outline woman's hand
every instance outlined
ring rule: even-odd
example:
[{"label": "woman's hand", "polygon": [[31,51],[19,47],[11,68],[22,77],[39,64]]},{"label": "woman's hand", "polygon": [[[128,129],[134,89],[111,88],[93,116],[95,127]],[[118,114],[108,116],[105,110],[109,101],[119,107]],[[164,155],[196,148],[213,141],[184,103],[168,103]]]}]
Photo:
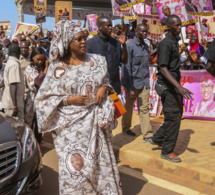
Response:
[{"label": "woman's hand", "polygon": [[69,97],[67,99],[68,105],[85,106],[85,104],[86,96],[82,95],[77,95],[79,96]]},{"label": "woman's hand", "polygon": [[49,58],[46,57],[45,62],[45,67],[44,72],[46,75],[48,70],[49,64]]},{"label": "woman's hand", "polygon": [[97,101],[96,104],[100,105],[106,98],[106,90],[107,90],[105,86],[102,86],[102,88],[101,86],[97,92],[96,97]]}]

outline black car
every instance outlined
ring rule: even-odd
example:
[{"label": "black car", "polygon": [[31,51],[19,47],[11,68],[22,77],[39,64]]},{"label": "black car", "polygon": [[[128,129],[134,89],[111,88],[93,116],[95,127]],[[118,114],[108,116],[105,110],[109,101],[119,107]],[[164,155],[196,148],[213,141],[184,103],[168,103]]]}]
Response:
[{"label": "black car", "polygon": [[36,191],[41,187],[42,183],[41,171],[42,169],[42,157],[39,146],[35,138],[32,130],[26,125],[13,118],[0,113],[0,195],[16,195],[30,193]]}]

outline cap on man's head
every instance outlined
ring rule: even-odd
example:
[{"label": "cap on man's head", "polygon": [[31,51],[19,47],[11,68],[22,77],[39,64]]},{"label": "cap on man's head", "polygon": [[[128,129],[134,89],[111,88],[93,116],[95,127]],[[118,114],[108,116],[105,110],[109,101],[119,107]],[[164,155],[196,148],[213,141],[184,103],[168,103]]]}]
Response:
[{"label": "cap on man's head", "polygon": [[208,21],[205,17],[204,19],[203,17],[202,22],[207,21]]}]

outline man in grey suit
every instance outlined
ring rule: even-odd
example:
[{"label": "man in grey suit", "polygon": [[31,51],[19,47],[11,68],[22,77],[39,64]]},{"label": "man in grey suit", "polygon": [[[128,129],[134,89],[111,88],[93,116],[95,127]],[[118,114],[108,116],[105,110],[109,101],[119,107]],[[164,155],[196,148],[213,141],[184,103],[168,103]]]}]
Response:
[{"label": "man in grey suit", "polygon": [[[187,0],[187,3],[185,5],[186,11],[189,12],[198,12],[198,10],[196,6],[192,4],[191,0]],[[188,20],[192,20],[194,18],[190,15],[187,15],[188,19]]]},{"label": "man in grey suit", "polygon": [[185,5],[186,11],[189,12],[198,12],[198,10],[196,6],[192,4],[191,0],[187,0],[187,3]]}]

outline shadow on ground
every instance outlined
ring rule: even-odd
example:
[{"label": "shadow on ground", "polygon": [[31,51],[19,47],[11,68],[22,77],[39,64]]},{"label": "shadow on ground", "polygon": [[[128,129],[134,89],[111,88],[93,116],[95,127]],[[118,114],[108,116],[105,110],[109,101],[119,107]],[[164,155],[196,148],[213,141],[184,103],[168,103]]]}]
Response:
[{"label": "shadow on ground", "polygon": [[[122,185],[123,195],[135,195],[139,194],[144,186],[147,182],[140,178],[138,178],[135,176],[129,175],[125,173],[120,172],[120,176]],[[142,172],[142,170],[140,169],[133,169],[132,167],[132,170],[139,171],[137,172]],[[129,166],[122,166],[125,167],[129,168],[131,169],[131,167]],[[119,170],[121,170],[120,168],[122,167],[119,167]]]},{"label": "shadow on ground", "polygon": [[59,195],[59,188],[58,177],[58,173],[49,167],[47,166],[43,166],[42,175],[43,180],[43,184],[41,188],[38,192],[31,194],[34,195]]},{"label": "shadow on ground", "polygon": [[192,129],[183,129],[185,130],[181,130],[180,129],[179,134],[176,145],[174,152],[178,155],[179,155],[183,154],[187,149],[190,152],[195,153],[199,153],[199,151],[193,148],[189,148],[189,143],[191,139],[191,135],[195,133]]}]

